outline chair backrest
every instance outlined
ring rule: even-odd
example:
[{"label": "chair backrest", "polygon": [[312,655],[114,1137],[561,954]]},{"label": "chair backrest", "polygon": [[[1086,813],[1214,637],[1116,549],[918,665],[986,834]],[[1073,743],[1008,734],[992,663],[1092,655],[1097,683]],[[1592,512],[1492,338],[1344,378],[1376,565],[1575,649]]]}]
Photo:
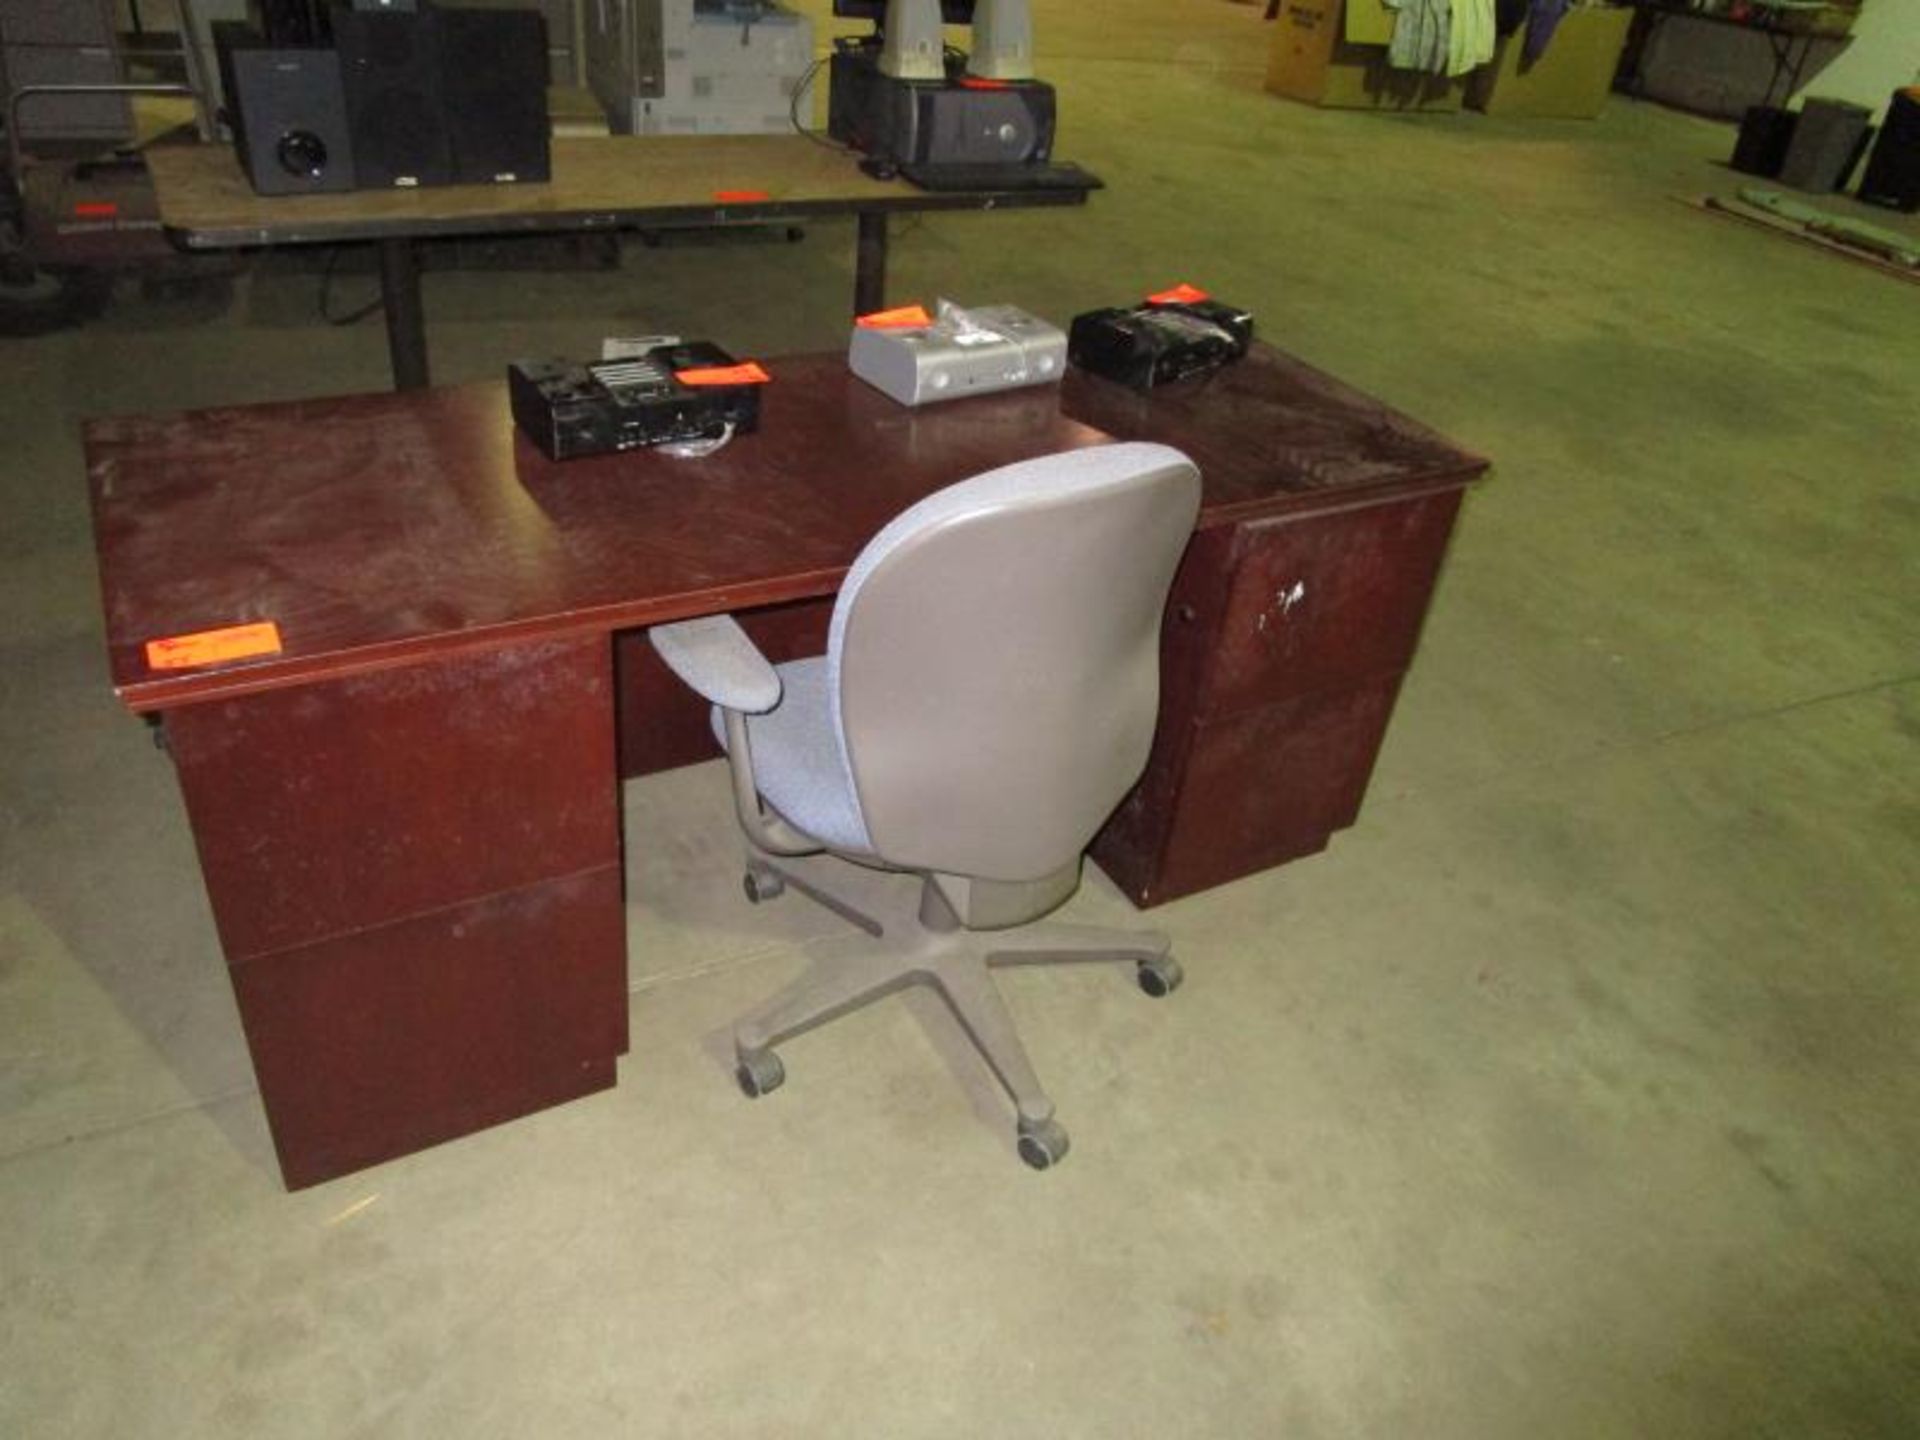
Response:
[{"label": "chair backrest", "polygon": [[1145,766],[1158,713],[1160,623],[1172,579],[1198,513],[1198,469],[1182,453],[1159,444],[1127,443],[1092,447],[1014,464],[950,486],[901,513],[863,549],[843,586],[832,620],[828,651],[836,737],[874,854],[902,866],[994,880],[1029,880],[1074,862]]}]

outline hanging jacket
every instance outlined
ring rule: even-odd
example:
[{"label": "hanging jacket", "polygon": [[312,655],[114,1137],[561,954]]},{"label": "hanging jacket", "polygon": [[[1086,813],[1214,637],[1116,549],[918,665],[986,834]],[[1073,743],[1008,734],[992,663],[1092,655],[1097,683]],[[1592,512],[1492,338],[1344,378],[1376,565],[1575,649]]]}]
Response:
[{"label": "hanging jacket", "polygon": [[1530,0],[1522,54],[1523,64],[1529,67],[1536,63],[1546,51],[1561,21],[1571,7],[1570,0]]}]

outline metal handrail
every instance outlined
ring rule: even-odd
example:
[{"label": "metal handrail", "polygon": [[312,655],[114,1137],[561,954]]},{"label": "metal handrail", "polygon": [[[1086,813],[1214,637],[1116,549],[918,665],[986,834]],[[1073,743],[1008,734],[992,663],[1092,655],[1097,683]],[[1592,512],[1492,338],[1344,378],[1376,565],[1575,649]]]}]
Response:
[{"label": "metal handrail", "polygon": [[206,91],[193,0],[175,0],[174,7],[180,34],[180,51],[186,75],[186,84],[151,82],[86,82],[31,84],[14,88],[8,98],[7,117],[7,155],[11,174],[17,178],[24,158],[19,123],[20,104],[24,99],[50,94],[184,95],[194,102],[196,127],[202,142],[215,139],[212,106]]},{"label": "metal handrail", "polygon": [[23,85],[13,89],[8,101],[7,122],[7,151],[11,173],[18,179],[24,157],[18,117],[24,100],[46,95],[139,95],[185,95],[200,103],[200,96],[192,86],[168,83],[101,83],[55,83]]}]

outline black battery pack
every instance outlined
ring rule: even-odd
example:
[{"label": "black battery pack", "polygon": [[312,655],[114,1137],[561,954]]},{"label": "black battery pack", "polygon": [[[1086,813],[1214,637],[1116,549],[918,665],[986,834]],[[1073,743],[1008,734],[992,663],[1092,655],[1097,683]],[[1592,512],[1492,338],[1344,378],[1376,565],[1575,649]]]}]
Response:
[{"label": "black battery pack", "polygon": [[1253,337],[1254,323],[1251,313],[1210,299],[1171,302],[1150,301],[1134,308],[1110,308],[1087,312],[1073,319],[1069,335],[1069,359],[1080,368],[1144,391],[1187,377],[1211,372],[1244,356]]},{"label": "black battery pack", "polygon": [[712,440],[755,430],[759,415],[759,382],[726,383],[727,374],[749,369],[711,342],[688,342],[658,346],[637,357],[591,362],[552,359],[515,361],[508,368],[510,406],[515,423],[544,454],[556,460],[663,445]]}]

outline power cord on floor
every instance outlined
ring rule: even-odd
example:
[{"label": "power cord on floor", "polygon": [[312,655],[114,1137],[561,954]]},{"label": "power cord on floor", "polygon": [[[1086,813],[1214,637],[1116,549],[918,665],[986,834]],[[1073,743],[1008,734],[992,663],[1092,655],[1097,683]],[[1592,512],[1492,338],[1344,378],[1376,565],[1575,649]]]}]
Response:
[{"label": "power cord on floor", "polygon": [[335,269],[344,247],[335,246],[329,252],[323,264],[317,301],[318,314],[329,325],[343,327],[355,324],[383,308],[383,298],[378,296],[360,307],[340,315],[333,314],[331,308],[331,295]]}]

